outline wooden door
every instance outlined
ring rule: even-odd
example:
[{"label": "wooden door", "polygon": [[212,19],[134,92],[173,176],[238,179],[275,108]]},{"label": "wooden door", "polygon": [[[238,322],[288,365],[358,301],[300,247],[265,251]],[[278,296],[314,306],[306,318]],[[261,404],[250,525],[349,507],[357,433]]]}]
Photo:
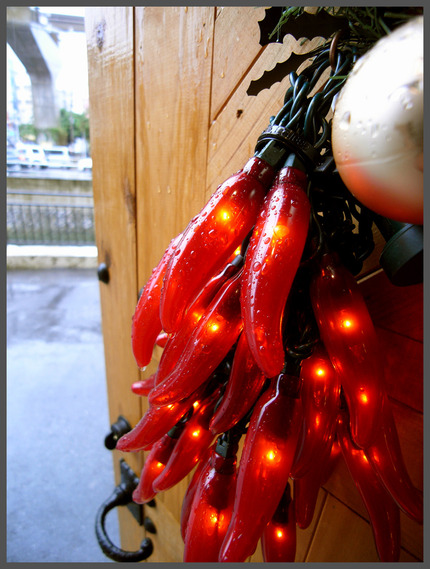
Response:
[{"label": "wooden door", "polygon": [[[288,57],[292,49],[306,51],[310,48],[287,37],[282,44],[260,47],[258,21],[264,17],[264,7],[116,7],[87,9],[86,20],[89,65],[91,132],[96,233],[100,261],[109,265],[110,283],[100,285],[110,419],[112,423],[122,413],[134,426],[147,408],[145,400],[130,393],[131,383],[155,371],[161,352],[157,347],[151,364],[143,374],[137,369],[131,351],[130,337],[131,321],[139,292],[171,239],[185,228],[190,219],[198,212],[220,182],[239,169],[253,153],[256,139],[282,104],[288,78],[251,98],[246,93],[250,81]],[[401,289],[390,284],[378,265],[378,256],[385,242],[376,231],[377,248],[364,267],[362,285],[386,355],[386,372],[404,454],[415,485],[422,486],[422,285]],[[342,462],[320,493],[315,519],[307,530],[298,532],[297,561],[378,561],[368,517],[356,489]],[[189,477],[179,485],[156,497],[156,508],[145,508],[145,513],[155,522],[154,552],[149,561],[182,561],[183,546],[179,531],[180,508]],[[402,515],[402,561],[422,560],[422,527]],[[127,550],[137,549],[145,533],[126,509],[120,509],[121,546]],[[142,454],[112,452],[116,483],[119,479],[118,459],[122,456],[138,474],[144,461]],[[260,547],[250,561],[262,561]]]}]

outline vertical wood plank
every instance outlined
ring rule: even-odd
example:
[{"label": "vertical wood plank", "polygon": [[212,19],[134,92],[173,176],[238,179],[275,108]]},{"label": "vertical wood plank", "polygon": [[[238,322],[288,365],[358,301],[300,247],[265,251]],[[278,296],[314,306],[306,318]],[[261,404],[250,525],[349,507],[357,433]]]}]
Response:
[{"label": "vertical wood plank", "polygon": [[[266,89],[262,91],[256,96],[248,96],[246,92],[251,81],[259,78],[265,71],[273,68],[277,62],[287,60],[293,50],[297,53],[304,53],[314,48],[321,42],[321,38],[301,43],[297,42],[290,36],[285,36],[283,44],[269,44],[261,53],[249,70],[243,69],[242,79],[221,111],[211,123],[209,137],[207,197],[215,190],[217,185],[234,172],[243,167],[248,158],[253,155],[258,137],[269,124],[270,117],[278,112],[282,106],[285,93],[290,84],[288,77]],[[241,62],[232,52],[229,59],[242,69]],[[231,25],[232,34],[238,33],[236,23],[232,20]],[[214,51],[214,68],[216,67],[218,54]]]},{"label": "vertical wood plank", "polygon": [[[213,35],[215,8],[211,7],[136,7],[135,43],[136,111],[136,205],[137,227],[137,275],[139,288],[146,282],[172,238],[182,231],[205,203],[207,151],[209,118]],[[178,485],[156,497],[157,508],[147,511],[161,529],[152,537],[155,549],[150,561],[182,561],[183,545],[179,529],[179,524],[182,501],[188,484],[189,477]],[[157,355],[142,377],[147,377],[156,369]]]},{"label": "vertical wood plank", "polygon": [[211,121],[215,119],[243,77],[244,71],[250,67],[263,48],[259,43],[260,33],[258,21],[264,18],[264,8],[253,6],[249,7],[245,6],[228,6],[220,9],[216,21],[214,41],[214,51],[215,55],[213,67],[211,117]]},{"label": "vertical wood plank", "polygon": [[145,7],[136,9],[136,152],[139,283],[144,282],[168,245],[170,239],[183,231],[190,220],[204,205],[209,115],[214,8],[174,7]]},{"label": "vertical wood plank", "polygon": [[[89,92],[91,112],[90,122],[93,165],[93,184],[96,239],[100,263],[107,263],[109,270],[110,280],[108,284],[100,283],[101,309],[105,351],[106,374],[110,422],[114,423],[121,414],[134,426],[141,416],[140,401],[130,391],[130,384],[138,378],[137,370],[131,349],[131,318],[136,304],[136,232],[135,213],[134,82],[133,7],[115,7],[111,8],[89,8],[86,12],[86,28],[89,70]],[[120,521],[121,547],[127,550],[138,550],[143,534],[142,530],[126,508],[117,508]],[[135,472],[140,472],[142,458],[137,455],[127,455],[126,460]],[[119,459],[123,454],[113,450],[113,455],[116,483],[119,482]],[[104,432],[99,443],[103,445]]]}]

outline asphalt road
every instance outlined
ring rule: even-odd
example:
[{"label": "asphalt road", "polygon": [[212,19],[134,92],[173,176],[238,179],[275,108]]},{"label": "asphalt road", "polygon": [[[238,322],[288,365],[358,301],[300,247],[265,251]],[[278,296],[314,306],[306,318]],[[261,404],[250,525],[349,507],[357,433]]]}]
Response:
[{"label": "asphalt road", "polygon": [[[112,454],[104,447],[104,439],[110,428],[108,413],[99,298],[99,284],[95,270],[65,270],[49,269],[36,271],[8,271],[7,279],[7,562],[111,562],[102,552],[96,540],[94,528],[98,508],[111,494],[114,488]],[[119,544],[116,511],[107,516],[107,532],[114,543]]]}]

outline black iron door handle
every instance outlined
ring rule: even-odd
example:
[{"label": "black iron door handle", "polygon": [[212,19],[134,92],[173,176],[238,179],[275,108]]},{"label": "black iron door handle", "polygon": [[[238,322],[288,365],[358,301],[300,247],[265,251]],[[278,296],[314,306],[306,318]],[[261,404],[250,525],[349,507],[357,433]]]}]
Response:
[{"label": "black iron door handle", "polygon": [[121,482],[114,490],[112,494],[100,507],[97,513],[95,527],[96,534],[99,545],[106,556],[115,561],[120,562],[136,562],[145,560],[153,553],[153,544],[151,538],[145,538],[141,543],[140,549],[136,551],[125,551],[113,544],[106,532],[105,525],[105,520],[107,513],[119,505],[126,505],[132,502],[132,494],[138,483],[138,479],[125,461],[121,458],[120,462],[121,474]]},{"label": "black iron door handle", "polygon": [[111,430],[105,438],[104,442],[105,446],[108,450],[115,450],[118,439],[127,432],[131,431],[131,427],[127,420],[123,416],[119,415],[117,421],[111,425]]}]

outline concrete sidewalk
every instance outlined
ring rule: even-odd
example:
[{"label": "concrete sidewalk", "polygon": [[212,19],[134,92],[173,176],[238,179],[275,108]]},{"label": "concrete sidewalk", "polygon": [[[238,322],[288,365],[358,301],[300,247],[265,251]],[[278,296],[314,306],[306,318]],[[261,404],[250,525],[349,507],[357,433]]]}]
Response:
[{"label": "concrete sidewalk", "polygon": [[[107,402],[99,297],[99,285],[95,269],[48,269],[44,270],[10,270],[7,274],[7,562],[111,562],[102,552],[96,540],[94,527],[97,510],[113,491],[114,479],[111,453],[104,446],[104,438],[110,427]],[[113,542],[119,544],[117,517],[113,511],[107,518],[107,530]]]},{"label": "concrete sidewalk", "polygon": [[21,245],[7,244],[7,270],[18,269],[50,269],[54,268],[63,269],[95,269],[97,266],[97,247],[94,245],[81,246],[29,245]]}]

